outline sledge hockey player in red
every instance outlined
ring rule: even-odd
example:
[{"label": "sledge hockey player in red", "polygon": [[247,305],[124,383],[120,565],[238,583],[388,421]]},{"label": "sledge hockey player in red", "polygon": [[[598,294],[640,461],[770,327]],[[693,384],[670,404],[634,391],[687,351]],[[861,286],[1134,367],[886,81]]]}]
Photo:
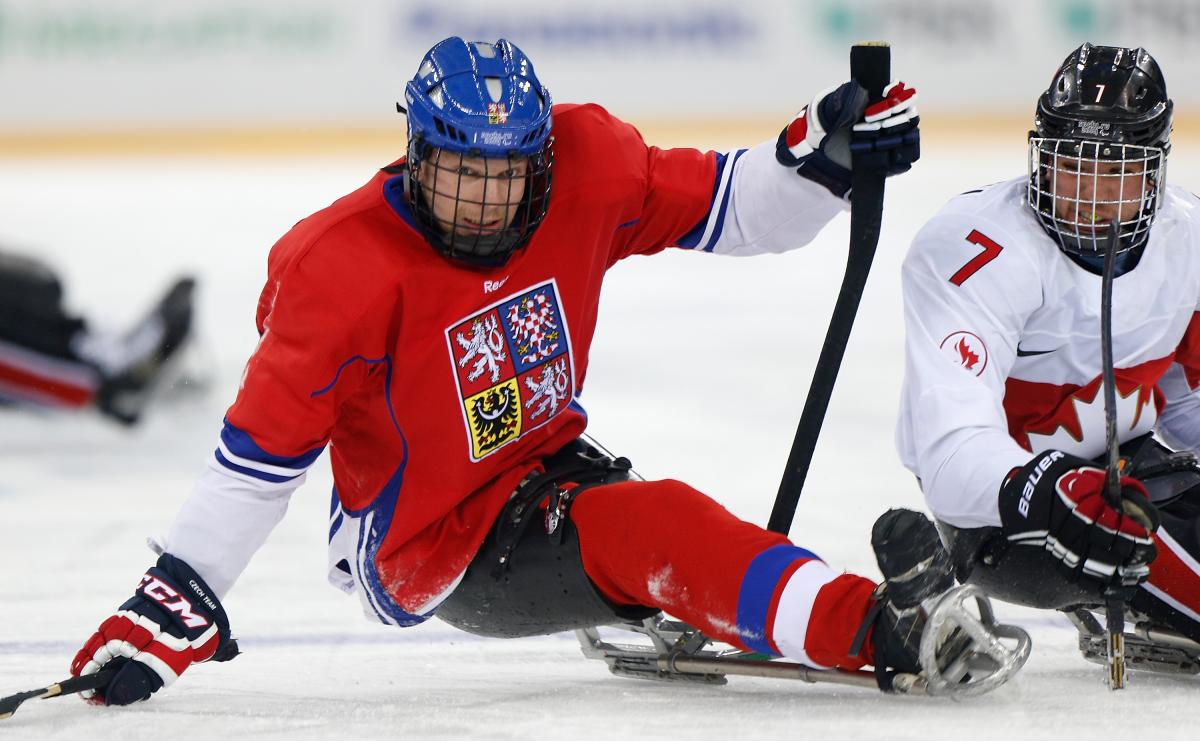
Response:
[{"label": "sledge hockey player in red", "polygon": [[[1194,454],[1200,441],[1200,200],[1166,181],[1172,114],[1163,74],[1145,49],[1083,45],[1069,55],[1037,102],[1027,175],[962,194],[949,202],[916,236],[902,270],[907,335],[905,379],[896,441],[904,463],[916,476],[953,556],[957,578],[983,586],[994,597],[1037,607],[1068,609],[1086,635],[1102,634],[1098,622],[1071,608],[1100,605],[1105,593],[1124,592],[1138,627],[1166,628],[1200,642],[1200,470]],[[1102,492],[1106,437],[1100,337],[1101,275],[1109,222],[1119,220],[1111,307],[1117,430],[1123,463],[1120,510],[1107,504]],[[1200,666],[1194,642],[1182,652],[1128,638],[1125,649],[1144,666]],[[1104,646],[1089,643],[1084,653],[1099,660]]]},{"label": "sledge hockey player in red", "polygon": [[0,406],[31,407],[75,410],[94,409],[109,419],[128,426],[138,422],[155,386],[190,336],[192,325],[194,279],[184,277],[174,282],[147,314],[127,332],[116,335],[93,330],[85,319],[64,311],[62,284],[54,270],[41,260],[10,252],[0,252]]},{"label": "sledge hockey player in red", "polygon": [[586,371],[604,273],[620,259],[673,248],[731,255],[777,252],[803,245],[847,205],[850,147],[879,152],[891,174],[906,171],[919,154],[914,90],[894,82],[883,101],[868,106],[864,89],[850,82],[820,94],[775,141],[725,154],[647,146],[637,131],[596,105],[553,105],[527,57],[511,42],[480,43],[452,37],[431,48],[405,90],[408,156],[378,171],[365,185],[298,224],[272,248],[257,317],[260,337],[210,463],[168,533],[163,552],[132,597],[85,643],[72,664],[73,675],[115,667],[115,678],[91,700],[116,706],[147,698],[195,662],[236,654],[221,601],[281,516],[309,466],[328,447],[335,483],[329,519],[329,580],[356,595],[370,618],[403,627],[437,616],[468,631],[501,637],[548,633],[667,611],[722,641],[816,666],[918,670],[915,651],[923,620],[916,605],[951,586],[949,564],[931,522],[916,513],[895,511],[878,522],[874,536],[886,576],[897,576],[889,596],[866,578],[838,571],[784,537],[736,519],[714,501],[678,480],[642,481],[625,459],[609,457],[581,437],[588,420],[578,398]]}]

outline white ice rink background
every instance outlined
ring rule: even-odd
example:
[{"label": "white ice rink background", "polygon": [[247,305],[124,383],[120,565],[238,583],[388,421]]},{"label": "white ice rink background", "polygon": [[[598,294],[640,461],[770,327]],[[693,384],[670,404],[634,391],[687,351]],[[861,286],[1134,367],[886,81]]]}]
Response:
[{"label": "white ice rink background", "polygon": [[[1198,679],[1134,674],[1127,692],[1108,693],[1100,669],[1077,656],[1073,629],[1059,616],[1000,605],[1000,615],[1028,627],[1036,643],[1029,665],[1011,684],[984,698],[958,703],[791,682],[735,678],[725,687],[678,686],[616,678],[599,662],[584,660],[572,635],[506,641],[475,638],[434,620],[418,628],[392,629],[363,620],[356,603],[323,582],[329,465],[322,459],[293,500],[290,512],[225,602],[245,654],[230,664],[196,666],[149,703],[125,709],[97,709],[71,698],[30,702],[0,727],[0,739],[285,738],[737,738],[1079,738],[1116,732],[1141,738],[1195,738]],[[124,600],[151,559],[144,537],[163,532],[211,450],[244,360],[256,342],[253,315],[269,245],[292,223],[366,180],[391,151],[320,158],[5,158],[0,161],[0,243],[37,252],[63,271],[71,307],[116,329],[133,320],[178,273],[198,275],[199,343],[216,375],[208,394],[165,400],[132,432],[84,415],[0,413],[0,694],[63,679],[74,651],[103,617]],[[609,274],[584,397],[594,435],[649,477],[671,476],[690,482],[750,521],[766,522],[843,269],[849,217],[843,215],[813,244],[788,256],[735,259],[679,252],[628,260]],[[873,518],[890,506],[921,506],[915,483],[897,462],[890,439],[902,367],[897,266],[914,231],[950,194],[1020,172],[1024,148],[1019,141],[966,147],[928,141],[924,158],[908,176],[888,182],[883,238],[791,536],[835,565],[877,577],[867,538]],[[1171,157],[1171,178],[1182,184],[1196,183],[1197,149],[1183,141]],[[710,142],[719,149],[754,140]]]}]

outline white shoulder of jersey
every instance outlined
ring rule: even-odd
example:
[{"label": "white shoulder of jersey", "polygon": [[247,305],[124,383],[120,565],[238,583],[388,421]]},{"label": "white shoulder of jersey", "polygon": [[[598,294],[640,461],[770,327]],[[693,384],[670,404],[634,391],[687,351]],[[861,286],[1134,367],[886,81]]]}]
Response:
[{"label": "white shoulder of jersey", "polygon": [[1190,234],[1195,245],[1200,248],[1200,201],[1200,197],[1180,186],[1168,185],[1164,190],[1164,197],[1151,230],[1152,236],[1157,232],[1162,232],[1168,229],[1185,228]]},{"label": "white shoulder of jersey", "polygon": [[976,293],[994,290],[1000,294],[997,298],[1010,297],[1013,289],[1033,288],[1029,279],[1055,254],[1045,249],[1045,234],[1025,203],[1025,178],[1017,178],[955,196],[919,230],[904,263],[905,273],[928,272],[937,277],[938,288],[947,291],[954,287]]},{"label": "white shoulder of jersey", "polygon": [[[1200,260],[1200,198],[1183,188],[1169,185],[1166,189],[1164,199],[1151,231],[1151,239],[1172,251],[1172,259],[1163,268],[1163,281],[1169,275],[1195,274],[1200,271],[1187,269],[1189,262],[1193,265]],[[1186,369],[1177,360],[1158,381],[1165,398],[1165,403],[1159,415],[1156,433],[1171,447],[1200,453],[1200,389],[1193,389]],[[1197,290],[1195,311],[1200,313],[1200,290]],[[1191,254],[1180,254],[1184,250]]]}]

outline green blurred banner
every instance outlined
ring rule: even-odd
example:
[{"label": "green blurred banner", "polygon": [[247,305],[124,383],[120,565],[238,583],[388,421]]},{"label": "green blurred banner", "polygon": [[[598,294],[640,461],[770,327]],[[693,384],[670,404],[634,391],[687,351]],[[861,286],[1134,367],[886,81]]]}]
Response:
[{"label": "green blurred banner", "polygon": [[246,127],[374,126],[395,124],[394,103],[425,48],[452,33],[488,41],[504,36],[526,49],[558,100],[597,100],[625,116],[694,119],[789,115],[820,89],[845,79],[849,44],[863,40],[891,41],[895,74],[918,86],[926,110],[1013,114],[1025,112],[1062,58],[1082,41],[1147,47],[1162,63],[1173,96],[1186,107],[1200,90],[1190,70],[1200,37],[1200,0],[655,0],[606,0],[602,3],[570,3],[557,0],[352,0],[0,0],[0,132]]}]

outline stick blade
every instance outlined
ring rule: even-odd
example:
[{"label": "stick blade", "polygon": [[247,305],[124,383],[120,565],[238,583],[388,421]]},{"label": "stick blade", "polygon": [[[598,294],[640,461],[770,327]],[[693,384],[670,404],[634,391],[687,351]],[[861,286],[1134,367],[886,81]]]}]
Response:
[{"label": "stick blade", "polygon": [[35,690],[31,690],[19,693],[6,697],[0,699],[0,720],[10,718],[22,704],[27,700],[42,696],[47,692],[49,688],[42,688]]},{"label": "stick blade", "polygon": [[12,716],[24,701],[36,698],[47,699],[67,694],[72,694],[88,690],[97,690],[106,686],[114,674],[115,670],[105,669],[94,673],[70,678],[38,689],[17,693],[0,699],[0,721]]}]

